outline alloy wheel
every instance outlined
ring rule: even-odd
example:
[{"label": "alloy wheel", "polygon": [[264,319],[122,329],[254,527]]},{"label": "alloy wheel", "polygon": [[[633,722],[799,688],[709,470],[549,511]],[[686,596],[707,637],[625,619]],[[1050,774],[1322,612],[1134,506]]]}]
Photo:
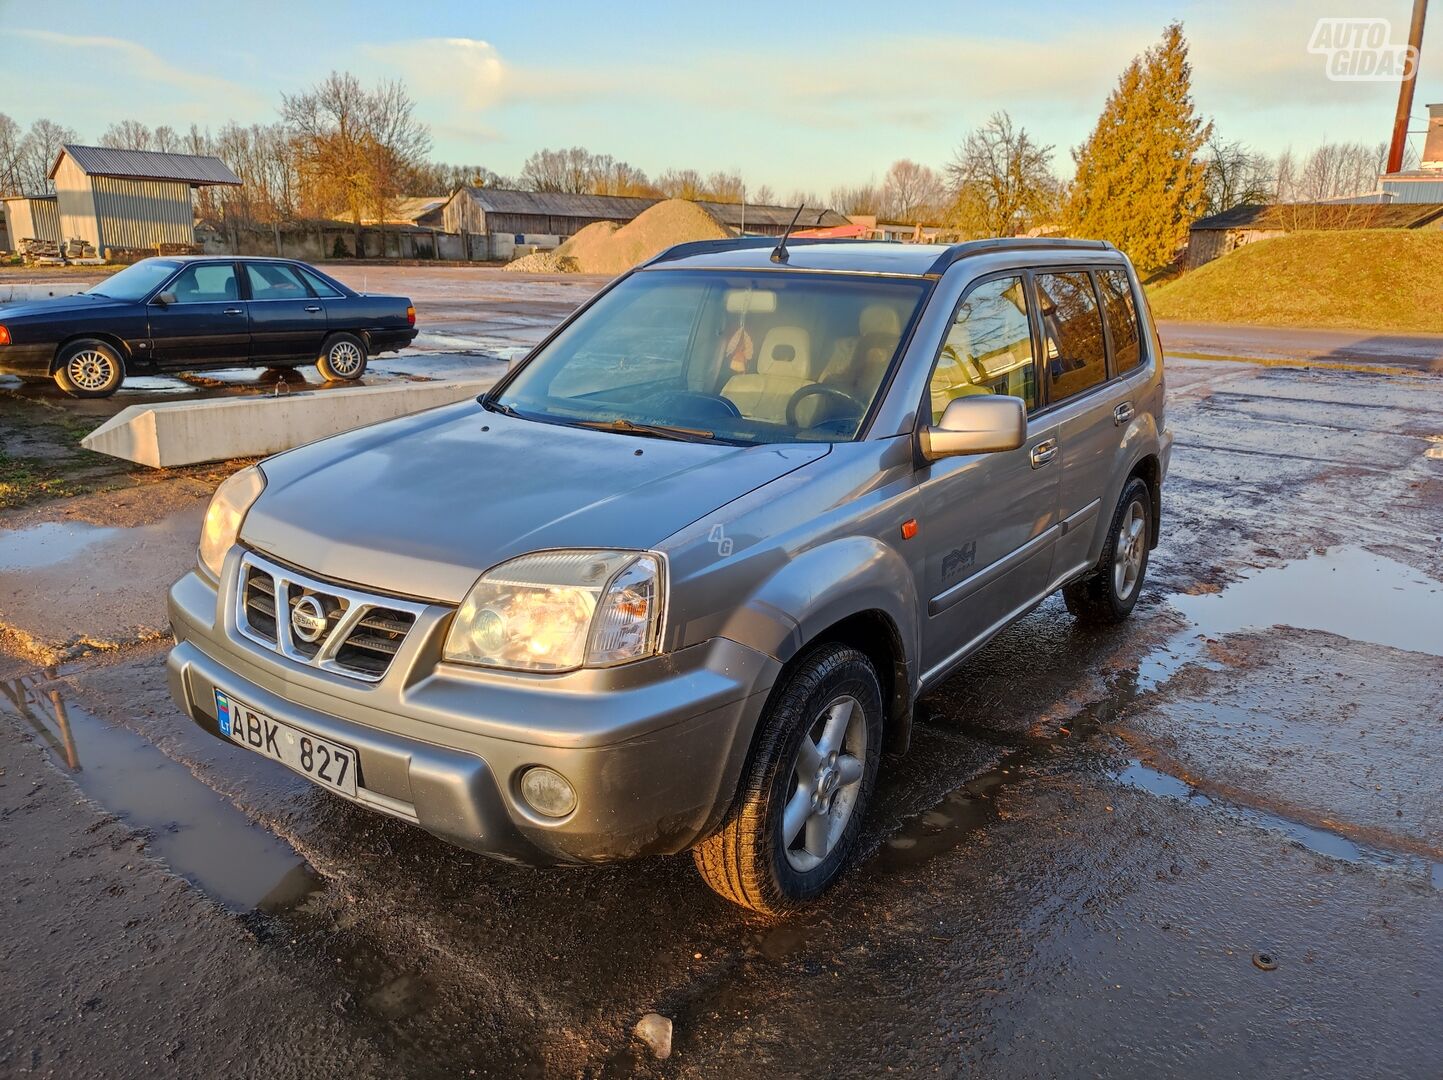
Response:
[{"label": "alloy wheel", "polygon": [[94,349],[84,349],[74,354],[66,363],[66,375],[72,384],[80,390],[89,391],[99,391],[108,386],[115,376],[115,361],[105,353]]},{"label": "alloy wheel", "polygon": [[329,351],[328,361],[331,368],[337,375],[348,376],[358,371],[363,360],[361,351],[354,342],[344,340],[334,343]]},{"label": "alloy wheel", "polygon": [[1135,501],[1129,504],[1118,533],[1113,566],[1113,581],[1115,593],[1119,601],[1126,601],[1137,587],[1141,575],[1147,548],[1147,526],[1146,511],[1140,502]]},{"label": "alloy wheel", "polygon": [[867,725],[864,709],[856,698],[843,694],[826,705],[802,735],[793,766],[781,824],[782,841],[788,862],[795,871],[807,873],[822,863],[837,846],[845,832],[860,793],[867,750]]}]

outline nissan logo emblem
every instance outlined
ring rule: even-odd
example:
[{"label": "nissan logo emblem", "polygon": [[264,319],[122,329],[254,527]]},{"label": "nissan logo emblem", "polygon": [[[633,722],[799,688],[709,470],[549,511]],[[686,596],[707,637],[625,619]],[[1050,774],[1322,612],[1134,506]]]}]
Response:
[{"label": "nissan logo emblem", "polygon": [[315,643],[325,634],[329,622],[320,602],[312,595],[305,595],[292,608],[290,620],[292,628],[296,636],[307,643]]}]

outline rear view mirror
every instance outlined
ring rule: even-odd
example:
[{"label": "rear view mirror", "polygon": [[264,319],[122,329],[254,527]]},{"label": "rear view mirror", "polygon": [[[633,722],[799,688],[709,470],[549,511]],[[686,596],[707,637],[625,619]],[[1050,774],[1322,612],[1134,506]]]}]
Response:
[{"label": "rear view mirror", "polygon": [[774,313],[777,308],[777,294],[774,290],[744,289],[728,289],[725,294],[725,302],[727,313],[737,315],[748,313]]},{"label": "rear view mirror", "polygon": [[157,294],[154,298],[153,302],[161,306],[168,306],[177,303],[177,297],[175,293],[171,291],[164,291]]},{"label": "rear view mirror", "polygon": [[951,456],[1012,450],[1024,444],[1027,431],[1026,404],[1021,398],[990,394],[976,394],[955,399],[948,404],[938,425],[924,426],[920,432],[920,451],[925,460],[932,461]]}]

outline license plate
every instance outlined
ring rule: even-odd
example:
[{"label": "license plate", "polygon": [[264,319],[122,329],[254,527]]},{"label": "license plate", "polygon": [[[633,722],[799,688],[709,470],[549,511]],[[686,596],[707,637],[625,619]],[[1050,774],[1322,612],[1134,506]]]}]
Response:
[{"label": "license plate", "polygon": [[278,761],[316,783],[353,797],[357,794],[357,755],[353,749],[299,730],[256,711],[217,688],[214,694],[221,733],[234,742],[260,754]]}]

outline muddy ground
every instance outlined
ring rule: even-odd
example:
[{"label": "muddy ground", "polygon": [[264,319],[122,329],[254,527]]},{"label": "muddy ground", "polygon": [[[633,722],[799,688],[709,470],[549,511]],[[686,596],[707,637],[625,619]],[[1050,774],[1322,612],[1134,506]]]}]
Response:
[{"label": "muddy ground", "polygon": [[[208,478],[186,476],[27,506],[0,518],[0,621],[11,627],[0,669],[0,865],[6,884],[0,1074],[54,1076],[626,1075],[1287,1076],[1439,1076],[1443,1065],[1443,477],[1443,383],[1437,378],[1181,360],[1170,365],[1170,418],[1178,438],[1164,499],[1164,531],[1136,617],[1108,633],[1079,630],[1055,599],[1002,635],[925,701],[910,755],[885,763],[864,857],[852,878],[804,918],[765,924],[707,892],[683,856],[586,871],[530,871],[493,863],[330,797],[279,767],[212,739],[181,719],[164,690],[163,584],[188,563]],[[674,1020],[673,1055],[657,1062],[630,1030],[650,1010]]]}]

